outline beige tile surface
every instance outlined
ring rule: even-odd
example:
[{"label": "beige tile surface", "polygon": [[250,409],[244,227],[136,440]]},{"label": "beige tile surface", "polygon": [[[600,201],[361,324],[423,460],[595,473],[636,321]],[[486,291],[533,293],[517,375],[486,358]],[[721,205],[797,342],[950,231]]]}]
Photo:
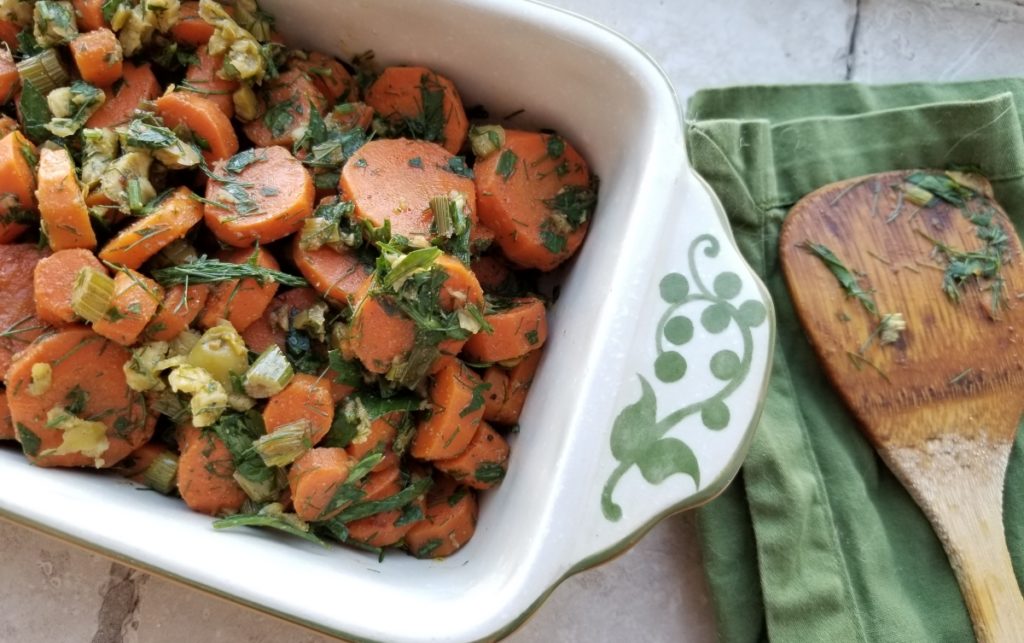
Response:
[{"label": "beige tile surface", "polygon": [[[908,0],[723,0],[715,3],[696,0],[557,0],[554,4],[588,15],[615,28],[643,46],[661,63],[683,97],[700,86],[745,83],[854,80],[952,79],[1019,73],[1023,9],[1010,0],[915,2]],[[322,643],[325,637],[155,577],[151,577],[15,525],[0,520],[0,643],[126,642],[163,643],[272,642]],[[568,579],[510,640],[522,643],[557,641],[714,641],[714,634],[691,516],[675,516],[658,525],[638,546],[615,561]]]}]

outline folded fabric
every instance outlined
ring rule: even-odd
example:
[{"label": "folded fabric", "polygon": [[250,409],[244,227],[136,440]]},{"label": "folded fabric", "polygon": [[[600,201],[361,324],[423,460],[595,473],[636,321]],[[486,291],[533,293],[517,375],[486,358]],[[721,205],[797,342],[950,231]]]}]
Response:
[{"label": "folded fabric", "polygon": [[[910,497],[877,456],[825,376],[795,316],[778,260],[778,233],[789,208],[804,195],[825,184],[870,173],[901,169],[971,167],[986,175],[1019,232],[1024,228],[1024,79],[1009,79],[950,84],[754,86],[699,91],[687,104],[687,142],[691,164],[708,181],[724,205],[742,253],[764,280],[775,302],[778,323],[777,344],[763,417],[740,475],[724,494],[699,510],[698,519],[706,567],[722,640],[738,643],[757,641],[962,642],[974,636],[955,577],[937,536]],[[1010,459],[1004,505],[1007,536],[1018,581],[1024,577],[1024,435],[1021,431]]]}]

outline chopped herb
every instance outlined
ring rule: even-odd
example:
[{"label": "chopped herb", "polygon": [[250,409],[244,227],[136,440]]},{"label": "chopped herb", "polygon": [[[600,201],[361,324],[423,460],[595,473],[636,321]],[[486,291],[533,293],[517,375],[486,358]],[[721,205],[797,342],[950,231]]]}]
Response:
[{"label": "chopped herb", "polygon": [[402,514],[393,524],[397,527],[415,523],[423,520],[425,516],[419,504],[407,504],[402,510]]},{"label": "chopped herb", "polygon": [[261,284],[276,282],[286,286],[299,287],[308,286],[308,282],[301,278],[276,270],[256,265],[258,250],[246,263],[238,264],[222,262],[216,259],[210,259],[205,255],[189,263],[153,270],[152,277],[163,286],[183,284],[217,283],[237,279],[252,278]]},{"label": "chopped herb", "polygon": [[548,227],[543,227],[540,234],[542,243],[547,250],[556,255],[563,253],[566,249],[567,243],[566,237],[556,232]]},{"label": "chopped herb", "polygon": [[328,516],[345,505],[359,501],[365,496],[365,491],[360,488],[360,483],[380,462],[383,458],[383,453],[373,451],[362,457],[350,470],[348,476],[343,484],[339,485],[330,502],[319,512],[319,517]]},{"label": "chopped herb", "polygon": [[269,197],[275,196],[280,194],[280,190],[278,188],[271,186],[261,186],[259,191],[262,196]]},{"label": "chopped herb", "polygon": [[527,340],[531,346],[537,344],[539,340],[538,333],[535,329],[530,331],[527,331],[524,335]]},{"label": "chopped herb", "polygon": [[374,501],[362,501],[354,504],[342,511],[336,518],[340,522],[345,523],[381,513],[402,509],[426,492],[432,484],[432,480],[428,478],[421,478],[397,493],[383,499]]},{"label": "chopped herb", "polygon": [[335,373],[333,381],[340,384],[356,387],[362,384],[362,371],[360,365],[355,361],[351,361],[343,359],[339,350],[333,349],[328,353],[329,367]]},{"label": "chopped herb", "polygon": [[516,153],[510,149],[506,149],[501,154],[495,169],[495,173],[503,177],[503,181],[508,181],[515,171],[518,164],[518,157]]},{"label": "chopped herb", "polygon": [[565,150],[565,143],[563,139],[557,136],[551,136],[547,142],[547,153],[550,158],[557,159],[563,155]]},{"label": "chopped herb", "polygon": [[266,434],[261,415],[253,410],[244,413],[230,412],[224,413],[211,428],[225,445],[230,453],[237,473],[252,482],[263,482],[270,481],[274,475],[273,471],[267,466],[253,447],[253,442]]},{"label": "chopped herb", "polygon": [[423,169],[423,163],[421,157],[416,157],[409,159],[408,163],[409,167],[417,169]]},{"label": "chopped herb", "polygon": [[467,487],[462,486],[457,489],[452,495],[448,497],[447,502],[451,507],[455,507],[469,492]]},{"label": "chopped herb", "polygon": [[120,7],[123,5],[130,9],[130,6],[128,0],[104,0],[101,7],[102,14],[105,22],[109,24]]},{"label": "chopped herb", "polygon": [[309,530],[309,526],[294,514],[283,513],[283,507],[277,503],[273,503],[261,509],[257,513],[243,514],[238,514],[217,520],[213,524],[214,529],[224,529],[245,526],[273,528],[304,539],[326,548],[327,544]]},{"label": "chopped herb", "polygon": [[463,177],[472,179],[474,177],[473,170],[467,166],[465,159],[459,155],[454,157],[450,158],[445,168],[448,171]]},{"label": "chopped herb", "polygon": [[266,161],[267,157],[265,153],[257,153],[257,148],[250,148],[250,149],[240,152],[231,157],[224,166],[225,170],[232,174],[236,175],[240,173],[247,167],[257,162]]},{"label": "chopped herb", "polygon": [[[923,172],[916,172],[906,177],[906,182],[926,191],[932,196],[936,197],[956,207],[961,207],[977,194],[973,189],[958,182],[948,175]],[[927,201],[918,205],[928,205]]]},{"label": "chopped herb", "polygon": [[492,386],[490,382],[481,382],[473,388],[470,403],[459,412],[459,417],[463,418],[482,408],[485,402],[484,393],[489,390]]},{"label": "chopped herb", "polygon": [[291,327],[286,335],[285,352],[297,372],[316,375],[322,372],[324,368],[324,363],[314,350],[312,340],[306,332]]},{"label": "chopped herb", "polygon": [[50,138],[50,133],[46,126],[50,120],[51,116],[46,99],[32,83],[27,81],[23,85],[21,95],[19,99],[19,109],[24,125],[25,132],[32,141],[40,143]]},{"label": "chopped herb", "polygon": [[38,454],[41,443],[41,439],[25,425],[16,421],[16,429],[19,441],[23,451],[26,455],[34,457]]},{"label": "chopped herb", "polygon": [[871,293],[862,289],[857,278],[839,259],[832,251],[822,244],[813,243],[808,241],[802,244],[804,248],[819,258],[832,273],[849,297],[855,297],[865,309],[873,316],[878,316],[877,307]]},{"label": "chopped herb", "polygon": [[282,137],[292,126],[295,120],[295,113],[301,113],[301,106],[297,106],[293,100],[287,99],[272,106],[267,110],[263,117],[263,121],[274,137],[277,138]]},{"label": "chopped herb", "polygon": [[952,385],[957,383],[969,375],[973,370],[973,368],[967,368],[953,377],[949,380],[948,384]]},{"label": "chopped herb", "polygon": [[368,163],[365,158],[360,158],[355,162],[355,166],[360,168],[364,168],[368,166]]},{"label": "chopped herb", "polygon": [[76,384],[65,396],[65,408],[67,412],[73,415],[80,415],[84,410],[89,398],[89,393]]},{"label": "chopped herb", "polygon": [[474,478],[478,481],[487,484],[496,483],[504,479],[507,470],[505,466],[500,463],[490,462],[484,462],[477,467],[474,473]]},{"label": "chopped herb", "polygon": [[413,553],[418,558],[426,558],[443,544],[443,541],[439,538],[435,538],[429,540]]},{"label": "chopped herb", "polygon": [[553,198],[544,200],[544,204],[552,211],[562,216],[572,230],[576,230],[586,222],[593,213],[597,200],[597,193],[593,186],[566,185]]}]

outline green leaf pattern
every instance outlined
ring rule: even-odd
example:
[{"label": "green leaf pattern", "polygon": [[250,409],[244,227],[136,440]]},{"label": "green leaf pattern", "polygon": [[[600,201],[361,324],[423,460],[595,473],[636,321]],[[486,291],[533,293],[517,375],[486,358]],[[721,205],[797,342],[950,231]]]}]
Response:
[{"label": "green leaf pattern", "polygon": [[766,322],[767,311],[763,303],[754,299],[736,301],[743,289],[743,281],[735,272],[719,272],[708,287],[697,268],[698,251],[708,258],[716,258],[722,248],[719,240],[708,233],[695,238],[688,250],[689,277],[677,272],[666,274],[659,283],[659,294],[667,306],[658,323],[655,341],[654,377],[680,393],[669,399],[685,399],[687,388],[686,377],[690,369],[681,349],[695,339],[695,319],[706,333],[717,336],[735,326],[742,340],[741,351],[723,348],[712,355],[707,368],[720,386],[710,394],[658,418],[658,399],[654,389],[644,375],[637,373],[641,389],[640,399],[622,409],[613,424],[610,443],[612,455],[619,463],[604,486],[601,498],[602,512],[609,521],[619,521],[622,516],[622,507],[612,500],[614,492],[623,475],[635,465],[646,482],[656,486],[676,474],[688,475],[699,489],[701,480],[699,461],[693,450],[680,437],[666,437],[667,433],[689,416],[698,414],[705,430],[721,431],[730,424],[729,398],[750,374],[754,347],[752,329]]}]

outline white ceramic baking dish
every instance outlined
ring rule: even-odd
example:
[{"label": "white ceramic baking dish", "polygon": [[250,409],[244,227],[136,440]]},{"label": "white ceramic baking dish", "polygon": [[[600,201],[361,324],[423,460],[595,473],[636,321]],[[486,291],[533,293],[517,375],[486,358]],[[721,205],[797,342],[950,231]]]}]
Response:
[{"label": "white ceramic baking dish", "polygon": [[14,450],[0,450],[0,514],[138,566],[311,627],[348,638],[394,641],[466,641],[497,637],[519,625],[562,578],[621,553],[667,514],[703,503],[724,489],[739,467],[759,414],[774,337],[770,299],[737,253],[719,205],[686,164],[680,108],[668,80],[649,58],[615,33],[569,13],[525,0],[264,0],[290,43],[346,56],[372,48],[382,63],[412,62],[428,65],[455,80],[468,106],[481,102],[495,116],[526,108],[520,122],[557,129],[578,146],[601,177],[600,204],[586,242],[567,275],[552,313],[548,348],[515,437],[509,474],[502,487],[484,495],[476,537],[461,551],[446,560],[421,561],[397,553],[384,559],[336,546],[329,549],[255,530],[214,532],[207,517],[189,512],[180,501],[141,491],[114,476],[33,468]]}]

